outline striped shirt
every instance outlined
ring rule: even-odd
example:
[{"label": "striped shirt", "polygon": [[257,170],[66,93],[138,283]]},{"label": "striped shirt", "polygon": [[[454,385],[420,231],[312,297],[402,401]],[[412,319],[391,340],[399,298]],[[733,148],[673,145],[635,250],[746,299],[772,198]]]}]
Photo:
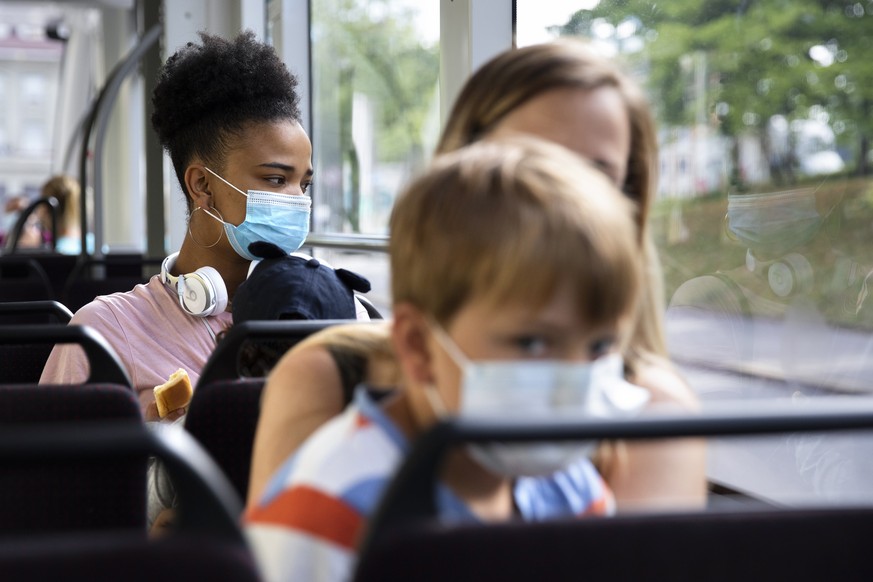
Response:
[{"label": "striped shirt", "polygon": [[[350,579],[353,571],[357,545],[368,517],[374,512],[382,494],[409,447],[406,438],[363,389],[358,389],[352,406],[320,429],[275,474],[260,503],[245,515],[245,529],[264,577],[267,581],[292,580],[331,581]],[[556,474],[546,477],[525,477],[517,479],[514,486],[515,503],[523,519],[536,520],[565,516],[607,514],[613,511],[612,495],[590,462],[585,459]],[[438,488],[437,504],[442,518],[476,521],[467,506],[444,485]]]}]

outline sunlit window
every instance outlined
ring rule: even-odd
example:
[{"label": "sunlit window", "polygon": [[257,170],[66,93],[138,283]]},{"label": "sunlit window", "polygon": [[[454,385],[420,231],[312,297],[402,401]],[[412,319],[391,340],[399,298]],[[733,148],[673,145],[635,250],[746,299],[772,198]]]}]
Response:
[{"label": "sunlit window", "polygon": [[21,81],[21,96],[23,104],[34,107],[41,107],[46,103],[48,87],[47,81],[44,75],[37,73],[29,73],[22,76]]},{"label": "sunlit window", "polygon": [[313,145],[316,173],[314,190],[313,231],[384,234],[395,195],[402,185],[430,156],[439,132],[439,20],[438,3],[412,0],[317,0],[312,2]]}]

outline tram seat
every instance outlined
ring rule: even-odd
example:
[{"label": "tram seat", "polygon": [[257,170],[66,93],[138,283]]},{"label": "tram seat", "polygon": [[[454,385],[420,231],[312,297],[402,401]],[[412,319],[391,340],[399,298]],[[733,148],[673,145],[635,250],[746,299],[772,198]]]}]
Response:
[{"label": "tram seat", "polygon": [[0,302],[11,302],[56,299],[55,294],[46,271],[34,258],[22,256],[1,256],[0,261]]},{"label": "tram seat", "polygon": [[105,382],[131,386],[131,381],[114,351],[100,334],[86,326],[51,324],[41,325],[0,325],[0,384],[23,383],[37,383],[53,346],[57,343],[77,343],[83,347],[90,365],[90,376],[87,383]]},{"label": "tram seat", "polygon": [[459,421],[441,423],[419,439],[393,479],[370,522],[360,549],[355,582],[397,579],[469,581],[487,579],[527,582],[532,579],[565,580],[763,580],[869,580],[873,575],[873,560],[869,559],[868,538],[873,529],[873,507],[838,507],[640,514],[604,518],[487,524],[450,524],[437,519],[435,484],[441,459],[449,448],[468,442],[580,439],[665,438],[672,436],[701,436],[873,428],[873,407],[858,407],[854,402],[827,411],[813,408],[775,412],[766,410],[708,417],[675,417],[538,426],[482,425]]},{"label": "tram seat", "polygon": [[447,527],[434,524],[398,528],[368,556],[355,578],[358,582],[383,580],[458,581],[605,580],[735,581],[740,580],[869,580],[873,574],[873,562],[869,558],[868,536],[873,529],[873,508],[844,508],[836,510],[783,511],[779,510],[673,515],[626,516],[537,523]]},{"label": "tram seat", "polygon": [[[30,427],[41,430],[58,425],[83,425],[105,419],[124,420],[141,426],[142,420],[139,404],[128,376],[114,354],[100,335],[86,327],[54,324],[0,326],[0,427]],[[21,470],[10,470],[11,463],[4,463],[4,470],[0,474],[0,536],[33,531],[96,528],[123,525],[144,527],[145,458],[108,466],[93,466],[87,463],[52,467],[21,460]],[[51,345],[57,342],[81,344],[92,368],[86,383],[71,385],[36,385],[43,365],[37,361],[23,361],[16,359],[27,352],[7,352],[6,348]],[[36,377],[28,382],[11,383],[24,376]]]},{"label": "tram seat", "polygon": [[355,320],[293,320],[259,321],[248,321],[234,325],[220,341],[202,369],[198,382],[198,386],[207,384],[214,381],[235,379],[247,375],[243,364],[245,353],[253,343],[264,342],[281,342],[283,348],[289,348],[312,334],[332,325],[351,323]]},{"label": "tram seat", "polygon": [[227,476],[242,501],[247,497],[253,445],[260,408],[260,396],[265,382],[265,378],[240,378],[219,380],[197,387],[185,419],[185,429],[195,437]]},{"label": "tram seat", "polygon": [[0,461],[5,467],[12,462],[35,459],[41,463],[63,459],[78,465],[85,463],[115,464],[131,457],[157,456],[168,467],[176,488],[180,508],[173,529],[158,538],[148,538],[144,528],[120,528],[110,531],[92,531],[43,535],[19,535],[14,538],[0,539],[0,571],[7,580],[57,580],[66,579],[100,581],[123,580],[136,582],[210,580],[253,582],[260,580],[253,558],[236,522],[240,509],[230,485],[201,448],[180,427],[172,426],[149,432],[142,424],[101,423],[88,426],[58,426],[37,430],[0,429]]},{"label": "tram seat", "polygon": [[260,411],[260,397],[266,378],[244,378],[239,366],[240,352],[251,341],[275,340],[292,345],[313,333],[341,321],[337,320],[309,321],[251,321],[235,325],[217,347],[203,368],[185,419],[185,428],[206,449],[228,477],[242,500],[247,498],[253,443]]},{"label": "tram seat", "polygon": [[74,312],[100,295],[129,291],[138,284],[147,283],[152,274],[158,274],[161,260],[147,259],[138,254],[110,254],[99,258],[90,258],[79,261],[64,283],[60,296],[63,302]]},{"label": "tram seat", "polygon": [[[52,348],[52,344],[27,344],[23,345],[0,345],[0,383],[37,383]],[[35,301],[0,302],[0,326],[11,325],[38,325],[55,323],[60,324],[67,324],[72,316],[68,309],[59,302],[50,300]]]},{"label": "tram seat", "polygon": [[[19,458],[3,461],[3,470],[0,474],[0,538],[47,532],[75,531],[125,527],[145,529],[146,457],[123,459],[111,464],[97,464],[90,461],[47,463],[37,458]],[[48,433],[56,426],[83,427],[98,421],[113,420],[143,425],[138,399],[128,385],[95,382],[81,385],[61,385],[39,386],[32,384],[0,385],[0,425],[4,431],[17,427]]]},{"label": "tram seat", "polygon": [[65,284],[77,264],[78,256],[41,252],[21,252],[16,254],[0,256],[0,301],[17,301],[46,299],[61,300]]},{"label": "tram seat", "polygon": [[40,253],[30,257],[42,267],[47,275],[52,291],[52,299],[62,301],[63,290],[66,282],[76,267],[80,259],[78,255],[66,255],[55,253]]},{"label": "tram seat", "polygon": [[25,324],[29,325],[49,323],[68,324],[72,316],[70,310],[60,302],[53,300],[37,300],[35,301],[20,301],[0,302],[0,325],[6,325]]}]

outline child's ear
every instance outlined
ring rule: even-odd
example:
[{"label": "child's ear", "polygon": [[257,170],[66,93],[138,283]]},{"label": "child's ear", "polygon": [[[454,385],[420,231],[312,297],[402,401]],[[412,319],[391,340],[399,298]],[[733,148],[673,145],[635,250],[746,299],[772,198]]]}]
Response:
[{"label": "child's ear", "polygon": [[408,303],[402,303],[392,307],[392,340],[395,353],[405,379],[410,382],[420,384],[433,382],[432,364],[432,356],[430,352],[428,338],[430,333],[426,318],[418,308]]}]

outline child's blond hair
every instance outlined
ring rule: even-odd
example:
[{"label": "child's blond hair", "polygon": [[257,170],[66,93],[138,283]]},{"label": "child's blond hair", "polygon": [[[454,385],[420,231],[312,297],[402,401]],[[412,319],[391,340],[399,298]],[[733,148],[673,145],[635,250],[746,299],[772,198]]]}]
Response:
[{"label": "child's blond hair", "polygon": [[528,136],[481,141],[441,156],[397,198],[392,215],[390,249],[394,304],[410,302],[444,326],[470,298],[484,299],[495,304],[524,304],[535,309],[546,305],[561,284],[572,283],[577,299],[578,314],[593,327],[634,315],[642,276],[633,205],[597,169],[563,147]]}]

